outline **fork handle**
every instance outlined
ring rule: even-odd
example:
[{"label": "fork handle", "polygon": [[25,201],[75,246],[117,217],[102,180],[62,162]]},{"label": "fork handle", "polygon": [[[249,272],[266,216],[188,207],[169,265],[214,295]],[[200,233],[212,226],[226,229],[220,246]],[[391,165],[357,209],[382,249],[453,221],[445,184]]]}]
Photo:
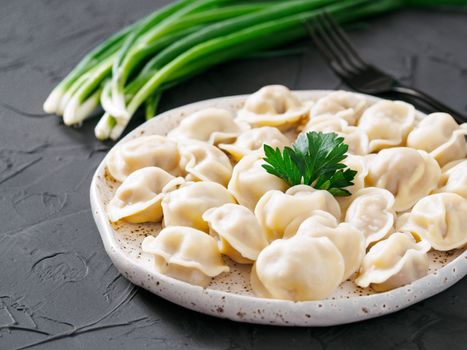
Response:
[{"label": "fork handle", "polygon": [[467,122],[467,117],[449,107],[427,94],[423,92],[409,87],[401,86],[395,86],[391,89],[395,92],[404,95],[413,97],[423,102],[438,112],[444,112],[450,114],[459,124]]}]

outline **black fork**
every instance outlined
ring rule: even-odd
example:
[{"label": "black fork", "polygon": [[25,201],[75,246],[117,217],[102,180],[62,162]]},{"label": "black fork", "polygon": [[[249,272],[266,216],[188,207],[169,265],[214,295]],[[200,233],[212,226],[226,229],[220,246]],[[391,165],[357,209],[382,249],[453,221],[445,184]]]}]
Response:
[{"label": "black fork", "polygon": [[403,99],[408,99],[414,102],[423,102],[422,108],[438,112],[445,112],[451,114],[455,120],[459,123],[467,122],[467,117],[445,105],[434,98],[423,92],[410,87],[405,86],[393,77],[372,65],[365,62],[353,47],[344,31],[337,22],[330,14],[323,12],[317,16],[314,20],[305,22],[306,27],[319,50],[335,73],[348,85],[359,92],[375,95],[396,95]]}]

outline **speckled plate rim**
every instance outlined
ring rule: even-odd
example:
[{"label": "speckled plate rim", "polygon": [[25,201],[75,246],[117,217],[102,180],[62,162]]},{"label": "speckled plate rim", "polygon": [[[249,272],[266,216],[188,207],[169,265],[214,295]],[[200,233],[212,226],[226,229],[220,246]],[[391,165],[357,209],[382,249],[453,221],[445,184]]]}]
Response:
[{"label": "speckled plate rim", "polygon": [[[189,309],[210,315],[242,322],[287,326],[328,326],[349,323],[372,318],[395,312],[441,292],[462,279],[467,273],[467,250],[438,271],[403,287],[387,292],[366,296],[360,296],[347,299],[296,302],[266,299],[230,293],[219,290],[207,289],[192,285],[161,274],[129,258],[119,246],[107,216],[97,185],[97,177],[105,172],[105,157],[93,176],[90,191],[90,198],[93,215],[106,251],[119,272],[131,282],[165,299]],[[249,95],[239,95],[201,101],[180,107],[166,112],[136,128],[117,144],[123,143],[139,135],[151,123],[162,123],[173,114],[188,113],[194,110],[229,102],[231,104],[241,102]],[[309,90],[293,92],[303,99],[320,97],[332,91],[323,90]],[[374,96],[362,95],[370,101],[379,100]]]}]

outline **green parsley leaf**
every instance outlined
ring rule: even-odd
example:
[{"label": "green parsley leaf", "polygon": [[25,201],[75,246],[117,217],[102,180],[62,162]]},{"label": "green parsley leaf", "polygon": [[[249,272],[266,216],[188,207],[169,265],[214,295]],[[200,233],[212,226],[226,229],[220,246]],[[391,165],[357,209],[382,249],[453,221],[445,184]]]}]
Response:
[{"label": "green parsley leaf", "polygon": [[288,184],[295,183],[300,183],[302,175],[300,170],[297,166],[292,160],[291,156],[293,151],[290,147],[285,147],[282,154],[279,148],[274,149],[268,145],[265,144],[264,147],[265,156],[264,160],[270,164],[263,164],[262,166],[267,172],[285,180]]},{"label": "green parsley leaf", "polygon": [[300,134],[292,147],[287,147],[281,152],[279,148],[274,149],[268,145],[264,144],[264,149],[265,155],[264,159],[266,163],[262,165],[267,172],[281,178],[292,186],[300,184],[305,184],[313,187],[317,189],[326,190],[335,196],[349,196],[350,192],[344,188],[353,185],[353,180],[357,172],[348,168],[345,164],[341,163],[347,156],[348,146],[344,142],[343,138],[334,133],[309,132]]}]

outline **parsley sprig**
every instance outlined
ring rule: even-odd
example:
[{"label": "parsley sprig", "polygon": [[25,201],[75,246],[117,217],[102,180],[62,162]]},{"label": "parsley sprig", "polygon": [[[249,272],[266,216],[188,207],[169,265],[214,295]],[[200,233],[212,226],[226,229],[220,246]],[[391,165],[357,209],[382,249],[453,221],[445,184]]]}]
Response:
[{"label": "parsley sprig", "polygon": [[278,148],[275,149],[265,143],[264,148],[265,155],[264,159],[266,163],[262,165],[267,172],[281,178],[292,186],[300,184],[305,184],[321,190],[326,190],[335,196],[349,196],[351,193],[344,188],[353,185],[353,180],[357,172],[349,168],[344,164],[340,162],[345,159],[348,146],[344,142],[343,138],[334,133],[310,132],[300,134],[292,147],[285,147],[283,151]]}]

